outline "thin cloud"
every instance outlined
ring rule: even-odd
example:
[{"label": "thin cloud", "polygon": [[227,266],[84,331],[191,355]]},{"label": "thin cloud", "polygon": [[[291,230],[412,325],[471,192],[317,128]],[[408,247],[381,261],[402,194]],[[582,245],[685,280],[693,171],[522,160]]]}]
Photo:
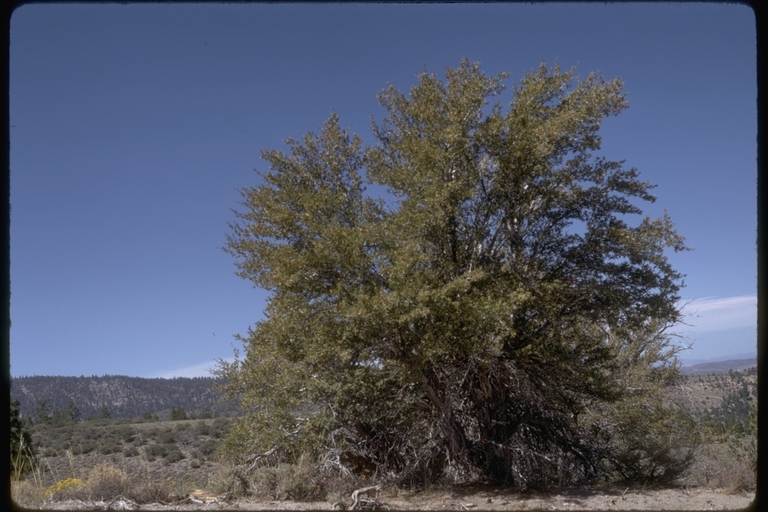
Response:
[{"label": "thin cloud", "polygon": [[685,304],[682,310],[685,324],[694,332],[709,332],[752,327],[756,328],[757,322],[757,295],[745,295],[720,298],[710,297],[693,300]]}]

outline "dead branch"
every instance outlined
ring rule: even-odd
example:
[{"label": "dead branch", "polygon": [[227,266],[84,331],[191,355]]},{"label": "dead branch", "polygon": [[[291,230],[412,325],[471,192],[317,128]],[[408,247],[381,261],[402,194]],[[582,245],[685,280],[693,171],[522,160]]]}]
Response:
[{"label": "dead branch", "polygon": [[353,504],[350,508],[350,511],[356,509],[362,500],[361,495],[367,495],[369,496],[371,492],[378,492],[382,486],[378,485],[375,485],[366,487],[353,491],[351,496],[353,500]]}]

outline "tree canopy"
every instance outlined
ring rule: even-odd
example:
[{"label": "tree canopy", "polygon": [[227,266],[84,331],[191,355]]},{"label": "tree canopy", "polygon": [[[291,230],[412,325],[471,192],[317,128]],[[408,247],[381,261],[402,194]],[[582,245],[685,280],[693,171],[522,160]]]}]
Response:
[{"label": "tree canopy", "polygon": [[[521,487],[585,481],[594,478],[670,478],[685,459],[679,441],[652,436],[680,421],[661,401],[660,388],[678,377],[676,351],[666,331],[680,319],[678,300],[683,276],[673,269],[664,253],[687,249],[668,216],[642,217],[642,203],[655,201],[650,183],[641,180],[637,170],[599,156],[601,120],[628,107],[621,80],[606,81],[595,72],[580,80],[575,71],[542,65],[513,86],[510,103],[500,103],[507,74],[488,76],[466,59],[442,79],[424,70],[407,96],[390,85],[377,96],[388,117],[372,126],[376,144],[367,148],[331,115],[319,133],[288,140],[289,152],[262,151],[271,170],[259,173],[260,184],[242,189],[244,211],[238,211],[225,249],[237,259],[238,274],[270,292],[265,318],[241,337],[246,351],[232,363],[221,361],[217,371],[248,413],[234,425],[228,442],[231,452],[245,464],[267,454],[274,460],[288,460],[306,452],[345,471],[373,468],[378,476],[403,483],[482,478]],[[374,198],[366,187],[387,190],[383,198]]]}]

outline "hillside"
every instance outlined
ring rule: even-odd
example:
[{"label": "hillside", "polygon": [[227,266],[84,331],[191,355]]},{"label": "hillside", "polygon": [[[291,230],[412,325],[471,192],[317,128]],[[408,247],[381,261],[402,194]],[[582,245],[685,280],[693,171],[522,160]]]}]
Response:
[{"label": "hillside", "polygon": [[66,410],[71,400],[82,417],[98,417],[105,405],[112,418],[134,418],[148,413],[163,417],[169,415],[171,409],[180,407],[192,414],[207,412],[229,415],[236,413],[238,404],[231,402],[221,403],[222,394],[215,388],[216,379],[203,377],[166,379],[119,376],[66,377],[58,376],[32,376],[12,379],[12,397],[20,402],[21,417],[34,417],[38,400],[47,400],[49,411]]},{"label": "hillside", "polygon": [[752,358],[736,359],[703,363],[688,366],[684,366],[680,369],[683,373],[691,375],[712,374],[724,373],[731,370],[736,371],[742,371],[757,366],[757,359],[753,356]]},{"label": "hillside", "polygon": [[[21,417],[33,417],[38,400],[47,400],[50,411],[66,409],[71,400],[84,418],[100,416],[102,409],[105,405],[113,418],[133,418],[149,413],[168,420],[171,409],[180,407],[192,414],[198,415],[205,412],[233,415],[238,413],[237,403],[233,402],[221,403],[222,394],[215,389],[216,379],[209,377],[162,379],[121,376],[93,376],[89,377],[53,376],[33,376],[12,379],[12,396],[20,402]],[[729,371],[740,371],[756,366],[756,357],[704,363],[682,367],[682,372],[689,376],[725,373]],[[700,393],[704,402],[695,402],[700,410],[713,405],[713,400],[722,400],[722,395],[715,398],[713,394]]]},{"label": "hillside", "polygon": [[717,420],[725,424],[731,424],[735,421],[742,422],[746,421],[750,412],[757,404],[757,368],[753,366],[745,371],[730,371],[726,373],[696,374],[685,375],[681,383],[667,389],[667,396],[675,403],[681,407],[697,421],[709,417]]}]

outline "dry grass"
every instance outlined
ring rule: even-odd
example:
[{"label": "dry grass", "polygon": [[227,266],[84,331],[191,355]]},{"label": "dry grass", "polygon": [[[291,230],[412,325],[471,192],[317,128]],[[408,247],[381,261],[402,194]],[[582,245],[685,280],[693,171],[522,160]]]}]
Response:
[{"label": "dry grass", "polygon": [[172,486],[172,482],[166,479],[161,480],[149,479],[145,479],[133,485],[128,493],[129,497],[136,502],[140,504],[155,503],[166,503],[171,501],[175,498]]},{"label": "dry grass", "polygon": [[694,461],[682,483],[692,487],[697,487],[701,486],[724,490],[730,493],[738,493],[746,491],[752,491],[756,489],[756,451],[752,446],[748,438],[733,439],[729,442],[712,443],[703,445],[697,451]]},{"label": "dry grass", "polygon": [[107,463],[103,463],[91,469],[88,474],[87,483],[87,488],[91,499],[106,500],[114,498],[118,496],[125,495],[129,488],[129,483],[127,475],[123,470]]},{"label": "dry grass", "polygon": [[16,504],[27,508],[34,509],[38,508],[42,504],[46,497],[45,489],[38,485],[28,480],[11,480],[11,498]]},{"label": "dry grass", "polygon": [[302,502],[314,501],[325,498],[326,493],[320,482],[318,472],[309,457],[302,456],[296,464],[281,463],[273,467],[264,467],[256,471],[252,480],[255,495],[279,500],[289,499]]}]

